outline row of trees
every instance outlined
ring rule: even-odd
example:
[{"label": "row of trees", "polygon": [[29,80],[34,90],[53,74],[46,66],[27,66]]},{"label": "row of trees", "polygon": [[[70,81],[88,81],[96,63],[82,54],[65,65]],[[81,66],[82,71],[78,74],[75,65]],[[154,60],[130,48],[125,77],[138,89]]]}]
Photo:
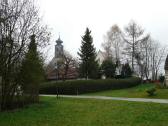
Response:
[{"label": "row of trees", "polygon": [[[26,102],[38,102],[38,85],[42,78],[42,61],[39,54],[37,47],[43,47],[49,41],[50,35],[48,31],[47,26],[41,25],[41,20],[39,16],[38,11],[34,4],[31,0],[1,0],[0,3],[0,79],[0,111],[15,107],[22,105]],[[30,99],[28,100],[25,99]]]},{"label": "row of trees", "polygon": [[150,79],[154,80],[158,79],[158,75],[160,71],[160,67],[165,59],[166,55],[167,48],[166,46],[162,47],[157,41],[153,40],[150,34],[146,34],[144,29],[140,26],[134,21],[130,21],[128,25],[124,28],[123,32],[117,25],[113,25],[104,37],[104,42],[102,43],[104,60],[100,67],[96,58],[97,54],[96,55],[96,50],[93,44],[93,39],[91,35],[91,31],[87,28],[85,33],[82,37],[82,44],[78,53],[80,60],[79,72],[81,77],[88,78],[97,78],[100,73],[104,73],[107,77],[114,77],[115,75],[116,68],[118,68],[121,75],[125,75],[124,73],[128,71],[127,75],[130,76],[131,73],[135,74],[139,76],[143,79]]},{"label": "row of trees", "polygon": [[150,79],[155,80],[158,78],[158,74],[160,70],[160,67],[165,59],[166,55],[167,48],[166,46],[162,47],[161,46],[156,40],[153,40],[150,34],[146,34],[144,29],[140,26],[134,21],[130,21],[128,25],[125,27],[123,31],[116,25],[113,25],[109,31],[107,33],[105,37],[105,41],[102,45],[105,55],[106,53],[106,58],[110,58],[114,62],[118,64],[119,65],[123,64],[125,62],[131,64],[131,68],[134,73],[140,76],[144,79],[145,78],[147,79],[152,78]]},{"label": "row of trees", "polygon": [[[88,79],[89,78],[100,78],[100,76],[104,75],[108,78],[111,78],[116,77],[116,68],[119,66],[117,66],[119,63],[118,64],[113,62],[112,57],[113,59],[113,54],[112,56],[110,50],[107,49],[107,57],[105,57],[104,61],[100,65],[97,59],[97,55],[96,50],[93,44],[93,39],[91,35],[91,32],[87,27],[85,33],[82,37],[82,44],[80,49],[78,53],[78,54],[80,57],[79,67],[79,71],[80,77]],[[124,77],[131,76],[132,72],[130,67],[128,63],[127,63],[123,65],[122,68],[121,73],[123,78]],[[118,50],[116,50],[117,54],[115,55],[119,56]],[[119,62],[119,59],[118,60]]]}]

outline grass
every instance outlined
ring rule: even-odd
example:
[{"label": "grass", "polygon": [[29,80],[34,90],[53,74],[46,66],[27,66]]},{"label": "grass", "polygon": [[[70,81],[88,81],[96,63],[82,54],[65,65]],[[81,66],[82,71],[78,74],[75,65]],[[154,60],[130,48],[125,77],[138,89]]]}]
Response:
[{"label": "grass", "polygon": [[165,126],[168,122],[168,104],[146,103],[134,102],[120,101],[100,100],[96,100],[63,98],[55,99],[57,98],[41,97],[41,104],[32,105],[26,108],[21,109],[11,112],[4,112],[0,113],[0,126]]},{"label": "grass", "polygon": [[93,95],[106,96],[119,97],[123,97],[138,98],[155,98],[164,99],[168,99],[168,89],[158,89],[157,87],[156,94],[157,95],[152,96],[148,96],[147,92],[146,91],[146,90],[151,88],[156,86],[153,84],[143,84],[136,86],[136,87],[124,89],[116,90],[110,90],[99,92],[92,93],[86,94],[83,95]]}]

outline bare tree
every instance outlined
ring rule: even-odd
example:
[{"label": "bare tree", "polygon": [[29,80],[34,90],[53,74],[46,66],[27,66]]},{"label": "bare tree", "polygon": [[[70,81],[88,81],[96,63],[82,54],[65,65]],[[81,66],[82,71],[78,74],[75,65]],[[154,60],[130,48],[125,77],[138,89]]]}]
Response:
[{"label": "bare tree", "polygon": [[118,24],[117,26],[116,24],[112,26],[110,30],[110,31],[107,32],[107,36],[109,41],[110,42],[112,47],[114,51],[114,55],[116,63],[118,61],[120,61],[120,57],[122,48],[123,46],[123,42],[121,34],[122,33],[119,27],[118,28]]},{"label": "bare tree", "polygon": [[148,35],[144,35],[144,31],[139,25],[134,22],[136,21],[130,21],[130,22],[126,28],[125,26],[125,32],[123,36],[124,41],[126,42],[126,46],[125,51],[126,49],[126,55],[127,53],[130,57],[131,59],[132,69],[135,73],[134,68],[135,56],[136,52],[139,52],[140,47],[140,43],[144,41],[148,38]]},{"label": "bare tree", "polygon": [[69,70],[71,70],[71,75],[72,73],[77,71],[77,64],[76,66],[77,62],[76,64],[77,61],[75,59],[69,52],[65,51],[64,50],[63,63],[63,67],[64,71],[63,78],[65,79],[69,78],[67,76]]},{"label": "bare tree", "polygon": [[144,58],[143,59],[144,69],[144,73],[147,80],[149,79],[150,71],[150,52],[152,43],[150,35],[149,34],[149,38],[142,42],[141,45],[142,50],[141,53]]},{"label": "bare tree", "polygon": [[47,29],[46,26],[41,25],[39,16],[37,8],[31,0],[7,0],[3,1],[0,1],[0,10],[1,8],[0,15],[0,76],[2,76],[1,91],[1,109],[4,109],[8,107],[8,105],[10,106],[13,101],[13,98],[20,86],[18,82],[19,77],[17,77],[20,68],[21,62],[24,57],[24,55],[27,50],[27,46],[30,42],[29,37],[33,34],[37,35],[36,36],[38,45],[45,45],[49,40],[50,34]]},{"label": "bare tree", "polygon": [[105,59],[112,59],[113,55],[112,57],[112,45],[110,41],[108,40],[106,36],[104,36],[104,42],[102,44],[104,56]]},{"label": "bare tree", "polygon": [[151,70],[152,80],[157,80],[158,74],[159,70],[160,72],[160,67],[163,62],[163,60],[164,62],[167,54],[166,52],[168,51],[167,48],[167,46],[162,46],[157,42],[153,40],[152,39],[151,47],[149,51],[151,52],[149,52],[150,58],[150,64]]},{"label": "bare tree", "polygon": [[107,33],[105,37],[103,38],[105,38],[105,42],[103,43],[102,44],[103,50],[104,48],[105,54],[106,54],[108,58],[110,58],[114,57],[116,62],[119,61],[120,61],[122,46],[123,42],[122,40],[121,31],[119,27],[117,26],[119,25],[114,24],[116,25],[113,25]]}]

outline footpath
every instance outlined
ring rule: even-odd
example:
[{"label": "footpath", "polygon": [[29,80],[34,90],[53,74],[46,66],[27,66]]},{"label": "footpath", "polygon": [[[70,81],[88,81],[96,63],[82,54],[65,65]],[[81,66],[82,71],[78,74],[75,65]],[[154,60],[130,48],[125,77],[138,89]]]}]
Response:
[{"label": "footpath", "polygon": [[168,104],[168,99],[155,99],[141,98],[131,98],[117,97],[102,96],[85,96],[81,95],[83,96],[78,95],[74,96],[76,95],[49,95],[41,94],[40,96],[54,97],[58,97],[71,98],[86,99],[93,99],[108,100],[116,100],[125,101],[140,102],[147,102],[160,103],[164,103]]}]

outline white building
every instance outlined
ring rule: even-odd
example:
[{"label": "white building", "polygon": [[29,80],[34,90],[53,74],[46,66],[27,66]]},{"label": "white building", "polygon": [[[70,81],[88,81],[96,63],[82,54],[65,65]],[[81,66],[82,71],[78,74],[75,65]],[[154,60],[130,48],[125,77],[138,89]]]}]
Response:
[{"label": "white building", "polygon": [[168,55],[167,55],[165,63],[165,68],[164,66],[165,72],[165,85],[168,86]]},{"label": "white building", "polygon": [[103,64],[102,63],[105,59],[105,53],[100,50],[99,50],[97,54],[96,60],[97,59],[99,64]]}]

